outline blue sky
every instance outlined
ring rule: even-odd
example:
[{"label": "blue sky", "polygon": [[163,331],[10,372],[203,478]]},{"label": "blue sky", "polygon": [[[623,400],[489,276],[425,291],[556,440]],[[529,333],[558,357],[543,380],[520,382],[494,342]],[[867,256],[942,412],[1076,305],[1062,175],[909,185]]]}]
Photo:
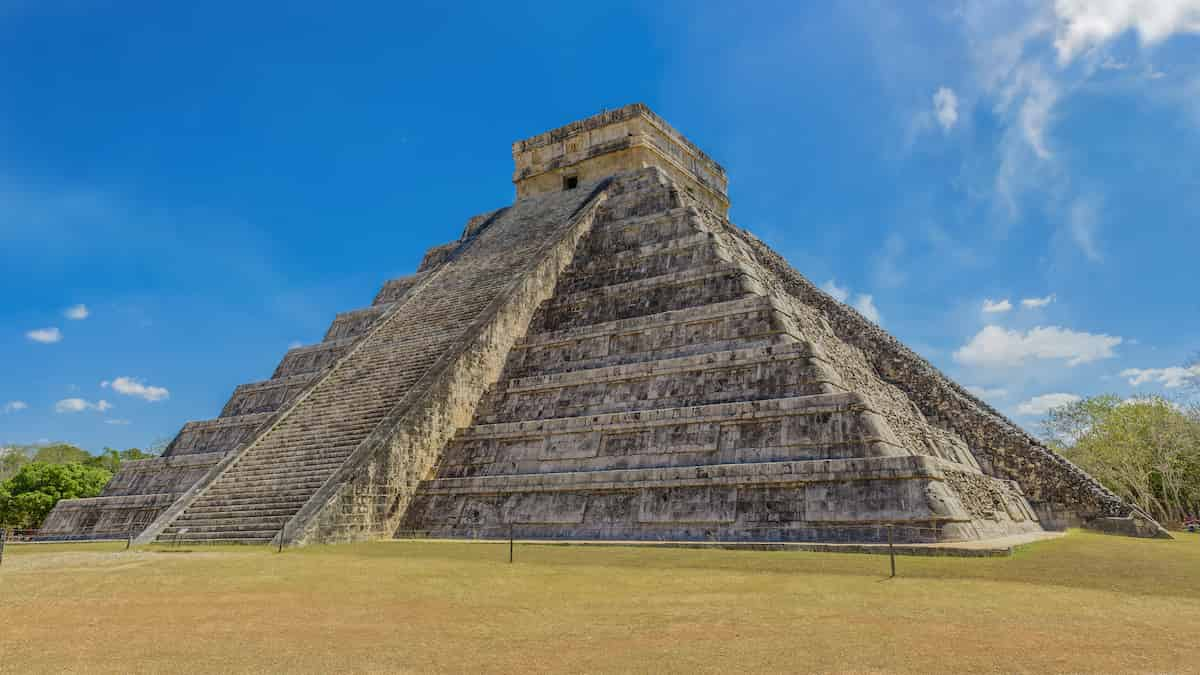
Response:
[{"label": "blue sky", "polygon": [[455,239],[467,217],[512,202],[510,142],[627,102],[644,101],[728,168],[733,220],[771,243],[805,275],[853,303],[952,376],[1028,427],[1049,404],[1097,393],[1178,395],[1188,361],[1200,348],[1200,226],[1200,0],[904,3],[715,3],[549,3],[525,6],[370,3],[119,3],[45,1],[0,5],[0,444],[62,439],[89,448],[143,446],[174,435],[186,420],[214,417],[236,384],[267,378],[289,344],[317,342],[336,312],[367,305],[384,280],[413,271],[427,247]]}]

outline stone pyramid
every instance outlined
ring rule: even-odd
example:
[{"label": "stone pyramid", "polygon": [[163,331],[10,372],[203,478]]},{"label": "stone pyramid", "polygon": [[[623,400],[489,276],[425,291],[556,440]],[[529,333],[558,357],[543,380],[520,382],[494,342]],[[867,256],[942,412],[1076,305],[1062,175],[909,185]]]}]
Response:
[{"label": "stone pyramid", "polygon": [[107,536],[136,531],[138,539],[300,544],[388,537],[413,531],[432,536],[777,541],[880,541],[891,524],[899,542],[967,541],[1076,525],[1137,536],[1162,536],[1162,529],[851,309],[817,289],[760,241],[728,221],[725,170],[646,107],[635,103],[513,144],[517,202],[469,220],[459,240],[430,250],[416,274],[387,282],[370,307],[338,315],[321,344],[289,350],[271,380],[239,386],[216,420],[188,423],[161,458],[128,463],[99,498],[61,502],[45,525],[45,535]]}]

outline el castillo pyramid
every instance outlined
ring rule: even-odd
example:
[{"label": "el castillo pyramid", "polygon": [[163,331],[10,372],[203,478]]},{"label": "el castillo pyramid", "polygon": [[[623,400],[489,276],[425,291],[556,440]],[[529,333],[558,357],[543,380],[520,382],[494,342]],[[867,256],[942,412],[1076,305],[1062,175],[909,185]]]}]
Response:
[{"label": "el castillo pyramid", "polygon": [[459,240],[429,250],[416,274],[386,282],[370,306],[337,315],[321,343],[289,350],[269,380],[238,386],[217,419],[186,423],[162,457],[125,464],[99,498],[64,501],[51,513],[42,534],[100,537],[136,533],[139,543],[157,540],[298,544],[389,537],[413,531],[440,537],[479,536],[578,539],[874,542],[883,539],[886,525],[904,542],[967,541],[1078,525],[1133,536],[1161,536],[1161,528],[848,307],[819,290],[755,237],[728,221],[727,179],[723,168],[643,105],[635,103],[514,143],[516,202],[468,220]]}]

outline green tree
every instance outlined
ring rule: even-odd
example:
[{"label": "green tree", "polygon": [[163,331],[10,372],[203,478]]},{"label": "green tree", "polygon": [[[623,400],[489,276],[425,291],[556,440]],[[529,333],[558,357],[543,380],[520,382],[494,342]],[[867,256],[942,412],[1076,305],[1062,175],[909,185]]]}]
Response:
[{"label": "green tree", "polygon": [[118,453],[121,461],[133,461],[147,459],[151,459],[160,456],[162,452],[146,452],[136,448],[129,448]]},{"label": "green tree", "polygon": [[24,528],[38,528],[59,499],[66,499],[98,496],[113,474],[103,468],[76,463],[64,464],[50,464],[42,462],[31,462],[21,467],[17,473],[0,484],[0,524],[11,527]]},{"label": "green tree", "polygon": [[1188,409],[1160,397],[1149,397],[1127,400],[1110,394],[1086,399],[1050,411],[1042,425],[1047,441],[1066,457],[1082,467],[1117,494],[1164,523],[1177,523],[1200,510],[1200,412],[1195,407]]},{"label": "green tree", "polygon": [[88,452],[76,446],[65,443],[55,443],[38,447],[33,457],[34,462],[53,464],[86,463],[91,456]]},{"label": "green tree", "polygon": [[31,461],[33,450],[27,446],[14,446],[10,447],[0,448],[0,481],[3,481],[16,474],[21,467]]}]

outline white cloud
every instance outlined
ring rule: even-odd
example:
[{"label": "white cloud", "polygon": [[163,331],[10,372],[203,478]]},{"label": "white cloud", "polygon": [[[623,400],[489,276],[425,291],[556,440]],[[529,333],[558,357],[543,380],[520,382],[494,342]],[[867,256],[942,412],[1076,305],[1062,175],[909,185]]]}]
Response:
[{"label": "white cloud", "polygon": [[128,420],[124,419],[119,419],[112,418],[106,419],[104,421],[105,424],[114,425],[128,425],[132,423]]},{"label": "white cloud", "polygon": [[1043,415],[1053,409],[1079,401],[1082,397],[1067,393],[1053,393],[1034,397],[1018,405],[1017,414],[1031,416]]},{"label": "white cloud", "polygon": [[2,409],[5,414],[27,409],[29,405],[25,402],[20,400],[13,400],[4,404]]},{"label": "white cloud", "polygon": [[958,119],[958,97],[952,89],[942,86],[933,95],[933,102],[936,119],[945,131],[948,131],[954,127]]},{"label": "white cloud", "polygon": [[78,304],[69,308],[64,311],[64,316],[71,320],[82,320],[87,318],[91,314],[85,304]]},{"label": "white cloud", "polygon": [[1026,298],[1021,300],[1021,304],[1023,307],[1031,309],[1044,307],[1054,302],[1056,298],[1056,294],[1050,294],[1050,295],[1038,298]]},{"label": "white cloud", "polygon": [[288,344],[288,350],[295,349],[299,348],[305,345],[300,341],[293,341]]},{"label": "white cloud", "polygon": [[849,293],[848,289],[838,286],[832,278],[824,283],[821,287],[822,290],[840,302],[845,302],[849,297]]},{"label": "white cloud", "polygon": [[100,382],[102,387],[110,387],[120,394],[139,397],[152,402],[163,400],[169,397],[169,392],[166,388],[146,385],[133,378],[122,376],[109,381]]},{"label": "white cloud", "polygon": [[822,284],[821,289],[839,302],[850,304],[867,319],[878,325],[882,325],[881,315],[873,300],[873,295],[860,293],[855,296],[851,303],[850,299],[852,294],[850,289],[838,286],[835,280],[831,279]]},{"label": "white cloud", "polygon": [[1056,326],[1036,327],[1025,333],[1015,330],[1007,330],[994,325],[987,325],[965,345],[954,353],[953,357],[957,362],[972,366],[997,367],[1010,367],[1020,365],[1030,360],[1065,360],[1069,367],[1115,357],[1114,348],[1122,343],[1122,337],[1074,331]]},{"label": "white cloud", "polygon": [[1099,209],[1095,199],[1082,197],[1075,200],[1068,215],[1067,222],[1071,238],[1089,260],[1099,261],[1103,258],[1096,242],[1096,236],[1099,224]]},{"label": "white cloud", "polygon": [[32,341],[44,344],[49,344],[56,343],[62,340],[62,335],[60,331],[56,326],[47,328],[32,330],[26,333],[26,337]]},{"label": "white cloud", "polygon": [[995,301],[989,298],[984,300],[982,311],[986,313],[1002,313],[1010,311],[1014,305],[1007,299]]},{"label": "white cloud", "polygon": [[853,306],[859,313],[872,322],[878,325],[882,324],[881,316],[873,301],[873,296],[869,294],[859,294],[856,298]]},{"label": "white cloud", "polygon": [[1194,0],[1057,0],[1054,8],[1059,22],[1054,42],[1060,65],[1066,65],[1079,55],[1096,48],[1130,30],[1135,30],[1142,45],[1154,45],[1177,33],[1200,33],[1200,1]]},{"label": "white cloud", "polygon": [[1002,399],[1007,397],[1008,393],[1006,389],[1000,388],[988,388],[980,386],[969,386],[965,388],[974,395],[982,399]]},{"label": "white cloud", "polygon": [[[1200,0],[1068,0],[1003,3],[990,0],[963,0],[956,15],[961,19],[973,76],[965,85],[969,98],[991,105],[1000,133],[991,185],[995,206],[1005,207],[1011,222],[1018,219],[1023,195],[1028,192],[1044,197],[1054,206],[1069,211],[1077,189],[1066,164],[1056,159],[1054,130],[1059,103],[1097,83],[1087,82],[1100,69],[1115,71],[1128,67],[1127,60],[1116,60],[1107,49],[1129,31],[1136,31],[1143,47],[1152,46],[1176,34],[1200,32]],[[1062,233],[1076,243],[1090,259],[1099,260],[1095,221],[1079,220],[1069,226],[1063,217]],[[1152,67],[1146,70],[1146,78],[1155,79],[1164,76]],[[1195,97],[1179,97],[1192,105]]]},{"label": "white cloud", "polygon": [[1129,385],[1138,386],[1148,383],[1158,383],[1167,388],[1178,388],[1193,382],[1200,382],[1200,364],[1189,367],[1173,367],[1144,369],[1132,368],[1121,371],[1120,376],[1128,378]]},{"label": "white cloud", "polygon": [[113,405],[102,399],[94,403],[81,398],[67,398],[57,402],[54,410],[58,413],[76,413],[91,410],[102,412],[112,409]]}]

